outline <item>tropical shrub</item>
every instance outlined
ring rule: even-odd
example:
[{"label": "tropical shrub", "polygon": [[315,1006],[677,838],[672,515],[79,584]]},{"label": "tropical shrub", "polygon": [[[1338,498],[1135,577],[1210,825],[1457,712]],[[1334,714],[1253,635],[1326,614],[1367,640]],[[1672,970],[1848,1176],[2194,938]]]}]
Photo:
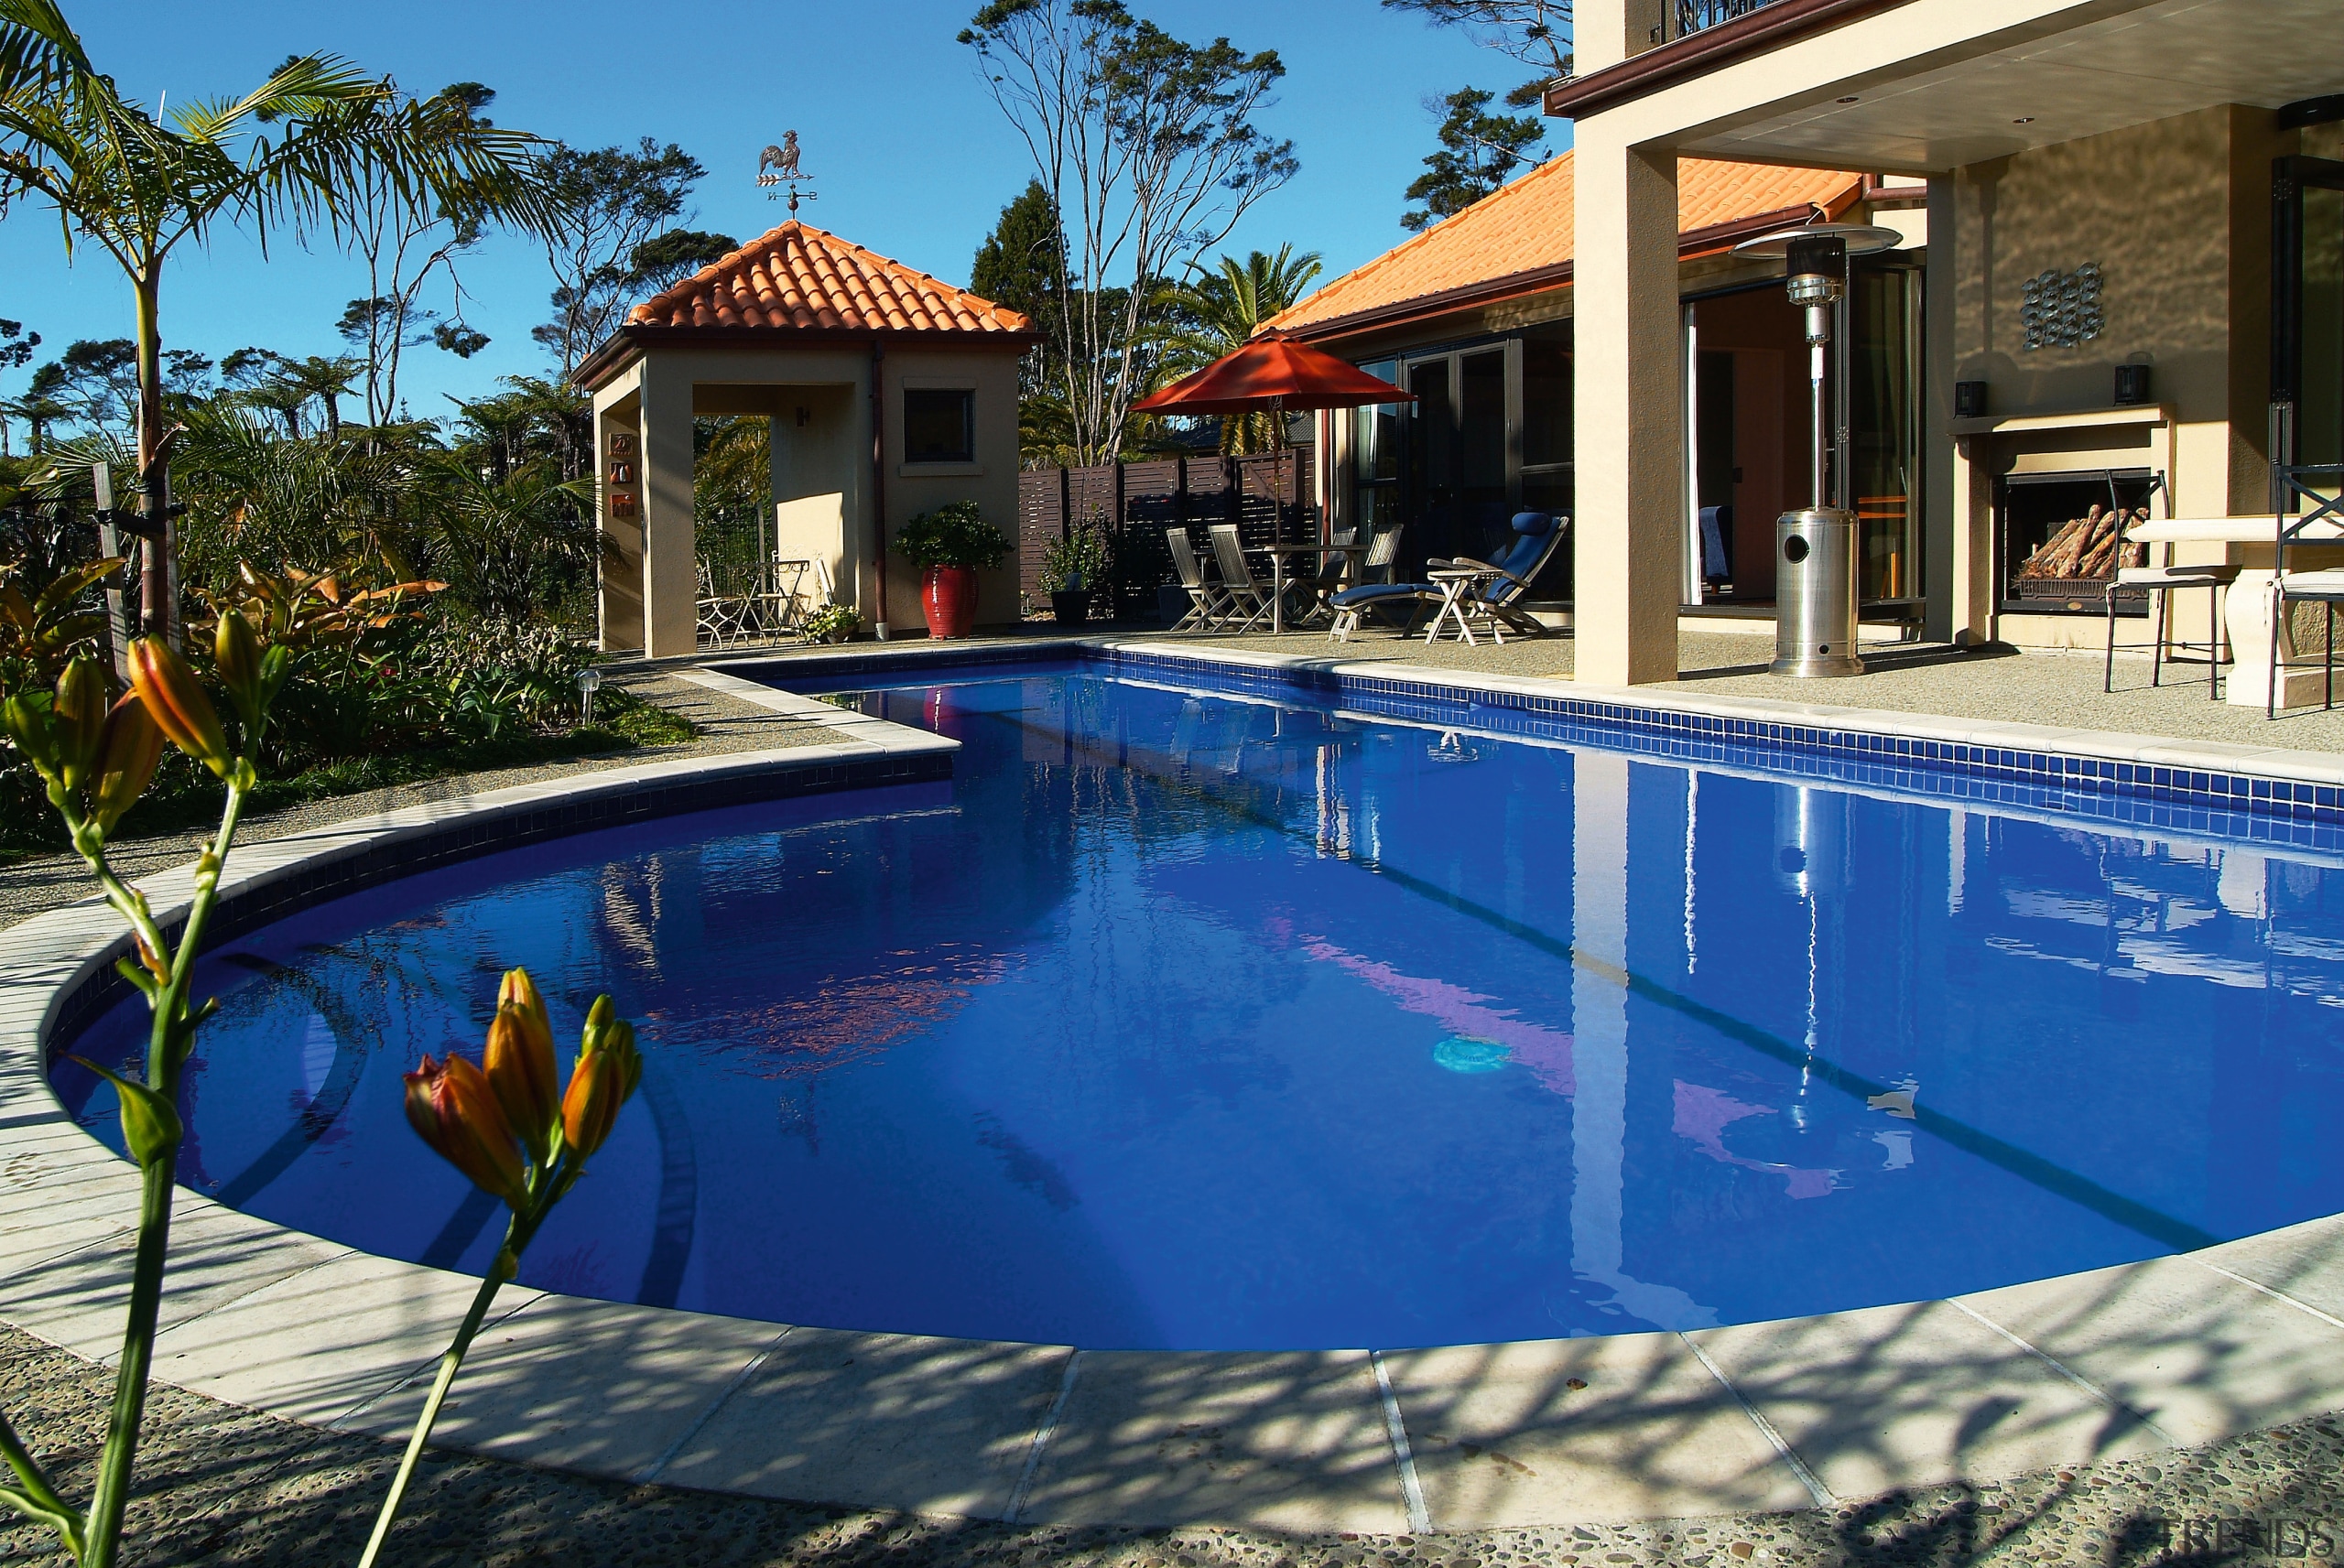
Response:
[{"label": "tropical shrub", "polygon": [[1010,542],[998,528],[983,520],[976,502],[961,500],[914,516],[898,532],[895,542],[898,550],[917,566],[990,568],[999,566],[1009,551]]}]

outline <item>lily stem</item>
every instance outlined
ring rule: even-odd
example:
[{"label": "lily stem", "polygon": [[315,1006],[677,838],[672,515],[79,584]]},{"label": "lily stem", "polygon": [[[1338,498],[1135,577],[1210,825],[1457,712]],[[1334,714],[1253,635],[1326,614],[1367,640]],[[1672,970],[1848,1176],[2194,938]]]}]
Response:
[{"label": "lily stem", "polygon": [[[173,1142],[142,1170],[142,1206],[123,1349],[97,1484],[89,1512],[82,1568],[113,1568],[117,1557],[143,1416],[166,1264],[174,1193],[178,1145]],[[246,770],[228,784],[219,831],[204,859],[168,981],[152,998],[153,1027],[145,1071],[146,1086],[176,1106],[178,1071],[193,1026],[186,1002],[203,930],[217,899],[220,869],[230,849],[250,774]],[[137,902],[126,895],[116,901],[130,914]]]},{"label": "lily stem", "polygon": [[359,1563],[359,1568],[374,1568],[385,1545],[448,1392],[499,1288],[516,1272],[519,1254],[536,1227],[539,1217],[515,1215],[509,1224],[505,1240],[443,1357],[429,1394],[414,1428],[392,1485]]}]

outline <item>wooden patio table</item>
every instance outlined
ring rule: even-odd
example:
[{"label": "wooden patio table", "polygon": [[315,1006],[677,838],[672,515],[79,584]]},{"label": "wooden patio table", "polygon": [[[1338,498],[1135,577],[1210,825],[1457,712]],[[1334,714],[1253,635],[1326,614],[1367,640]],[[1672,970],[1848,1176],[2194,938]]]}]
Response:
[{"label": "wooden patio table", "polygon": [[[2316,701],[2322,673],[2321,658],[2296,649],[2292,625],[2274,634],[2271,585],[2275,575],[2277,520],[2271,513],[2259,515],[2157,519],[2132,525],[2126,532],[2127,540],[2146,544],[2220,544],[2228,562],[2244,567],[2227,592],[2224,623],[2234,660],[2226,697],[2230,705],[2263,708],[2273,678],[2274,641],[2280,645],[2276,676],[2284,683],[2277,700],[2282,708]],[[2308,547],[2344,565],[2344,526],[2325,523],[2311,524],[2289,545],[2290,553]],[[2306,694],[2301,701],[2291,700],[2299,684]]]}]

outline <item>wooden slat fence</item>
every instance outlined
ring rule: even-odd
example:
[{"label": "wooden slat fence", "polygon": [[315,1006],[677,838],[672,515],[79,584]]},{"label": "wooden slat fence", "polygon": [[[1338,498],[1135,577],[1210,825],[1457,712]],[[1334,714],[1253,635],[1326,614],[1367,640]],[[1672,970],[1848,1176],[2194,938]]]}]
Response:
[{"label": "wooden slat fence", "polygon": [[1164,530],[1185,524],[1200,554],[1210,548],[1204,529],[1212,524],[1236,522],[1246,546],[1313,536],[1317,516],[1310,447],[1301,447],[1281,453],[1190,457],[1073,469],[1028,470],[1019,475],[1020,584],[1036,608],[1047,607],[1039,582],[1041,553],[1048,544],[1065,538],[1072,526],[1096,520],[1108,527],[1123,568],[1123,615],[1133,619],[1155,614],[1155,588],[1176,582]]}]

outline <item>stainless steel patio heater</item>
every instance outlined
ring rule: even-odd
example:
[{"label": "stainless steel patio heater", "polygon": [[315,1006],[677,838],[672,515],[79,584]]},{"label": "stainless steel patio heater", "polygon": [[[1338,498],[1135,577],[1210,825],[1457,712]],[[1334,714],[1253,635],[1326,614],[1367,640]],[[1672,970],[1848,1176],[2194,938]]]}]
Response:
[{"label": "stainless steel patio heater", "polygon": [[1778,517],[1776,573],[1777,644],[1770,673],[1803,676],[1838,676],[1861,674],[1864,665],[1857,654],[1859,532],[1849,492],[1847,376],[1828,377],[1832,395],[1827,421],[1827,349],[1836,334],[1845,343],[1849,257],[1892,248],[1902,241],[1894,230],[1861,225],[1815,224],[1774,232],[1738,244],[1734,254],[1785,261],[1789,300],[1805,309],[1805,337],[1810,348],[1811,505]]}]

